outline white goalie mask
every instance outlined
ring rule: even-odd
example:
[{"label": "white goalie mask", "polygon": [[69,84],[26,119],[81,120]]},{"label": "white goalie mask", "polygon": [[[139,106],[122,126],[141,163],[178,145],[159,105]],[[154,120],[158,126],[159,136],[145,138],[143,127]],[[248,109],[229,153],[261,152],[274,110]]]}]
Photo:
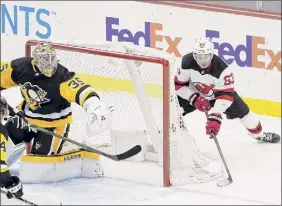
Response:
[{"label": "white goalie mask", "polygon": [[195,41],[193,51],[193,56],[198,65],[203,69],[205,69],[209,67],[211,63],[213,57],[214,51],[213,53],[214,47],[213,43],[210,38],[202,37],[195,39]]},{"label": "white goalie mask", "polygon": [[4,97],[0,96],[0,124],[4,118],[8,116],[9,113],[8,106],[7,102]]},{"label": "white goalie mask", "polygon": [[56,52],[55,50],[50,44],[42,42],[43,43],[39,43],[35,48],[32,54],[33,54],[33,56],[35,64],[38,68],[41,73],[48,77],[50,77],[56,72],[58,63]]}]

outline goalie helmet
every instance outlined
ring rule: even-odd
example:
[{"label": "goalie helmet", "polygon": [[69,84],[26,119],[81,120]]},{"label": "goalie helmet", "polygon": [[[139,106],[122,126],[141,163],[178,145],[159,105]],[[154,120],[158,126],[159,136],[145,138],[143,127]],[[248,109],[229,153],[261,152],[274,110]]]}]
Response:
[{"label": "goalie helmet", "polygon": [[213,43],[210,38],[200,37],[201,38],[197,38],[195,41],[193,52],[193,56],[198,65],[203,69],[205,69],[209,67],[211,63],[213,57],[214,51],[213,53],[214,47]]},{"label": "goalie helmet", "polygon": [[49,44],[44,42],[40,42],[35,48],[33,52],[33,57],[35,64],[38,68],[41,73],[48,77],[50,77],[55,73],[57,69],[58,61],[55,49]]},{"label": "goalie helmet", "polygon": [[8,106],[7,102],[4,97],[0,96],[0,121],[1,121],[7,116],[8,116],[9,113]]}]

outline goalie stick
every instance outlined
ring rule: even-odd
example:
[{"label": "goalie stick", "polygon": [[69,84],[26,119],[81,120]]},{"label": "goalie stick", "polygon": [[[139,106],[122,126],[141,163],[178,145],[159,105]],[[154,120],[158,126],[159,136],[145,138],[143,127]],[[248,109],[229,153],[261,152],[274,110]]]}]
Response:
[{"label": "goalie stick", "polygon": [[[53,132],[40,127],[36,125],[30,124],[29,123],[30,127],[31,127],[37,130],[52,136],[54,136],[63,140],[67,142],[69,142],[86,150],[87,151],[99,154],[115,161],[117,161],[124,160],[133,156],[139,153],[142,149],[140,145],[136,145],[130,149],[123,153],[114,155],[108,154],[96,149],[68,138]],[[13,108],[9,105],[8,104],[9,112],[11,116],[18,115],[21,117],[24,115],[15,112]]]},{"label": "goalie stick", "polygon": [[[28,205],[37,206],[38,206],[38,205],[23,198],[12,197],[14,198],[12,199],[15,199]],[[1,193],[5,195],[9,194],[8,193],[8,192],[1,189]]]},{"label": "goalie stick", "polygon": [[[218,151],[220,156],[226,172],[228,176],[229,177],[218,180],[217,185],[220,187],[226,186],[234,182],[233,181],[233,180],[230,172],[225,159],[223,153],[221,149],[218,141],[216,135],[212,134],[210,134],[214,137],[212,137],[214,140]],[[208,117],[208,112],[205,112],[206,118]]]},{"label": "goalie stick", "polygon": [[30,124],[31,127],[39,131],[43,132],[52,136],[54,136],[63,140],[71,143],[82,148],[86,149],[87,151],[99,154],[111,159],[117,161],[123,160],[131,157],[137,154],[141,151],[141,147],[140,145],[136,145],[127,151],[123,153],[115,155],[108,154],[101,151],[93,148],[86,145],[73,140],[65,137],[58,134],[45,129],[32,124]]}]

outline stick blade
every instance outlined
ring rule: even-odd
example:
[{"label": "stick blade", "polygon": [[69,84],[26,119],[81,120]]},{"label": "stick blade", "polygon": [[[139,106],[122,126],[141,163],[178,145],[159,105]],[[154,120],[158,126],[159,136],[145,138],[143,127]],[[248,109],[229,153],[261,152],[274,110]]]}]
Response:
[{"label": "stick blade", "polygon": [[217,182],[217,186],[222,187],[232,184],[233,180],[232,182],[232,179],[227,178],[225,179],[221,179]]},{"label": "stick blade", "polygon": [[133,147],[129,150],[124,153],[117,155],[116,155],[117,157],[118,162],[119,160],[123,160],[131,157],[139,153],[142,149],[140,145],[137,145]]}]

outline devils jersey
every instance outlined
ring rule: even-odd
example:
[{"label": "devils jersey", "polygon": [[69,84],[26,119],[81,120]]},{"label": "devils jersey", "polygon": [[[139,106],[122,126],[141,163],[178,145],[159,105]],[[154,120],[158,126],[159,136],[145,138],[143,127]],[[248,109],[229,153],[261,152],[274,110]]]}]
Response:
[{"label": "devils jersey", "polygon": [[4,187],[9,184],[10,181],[12,181],[11,175],[10,174],[9,169],[6,163],[7,153],[6,155],[6,150],[8,139],[8,133],[5,127],[1,124],[0,125],[0,164],[1,168],[0,173],[0,187]]},{"label": "devils jersey", "polygon": [[233,74],[230,67],[222,60],[216,55],[214,55],[210,66],[206,69],[201,69],[198,65],[194,58],[192,52],[183,56],[180,66],[177,68],[177,72],[175,78],[175,89],[178,96],[189,101],[191,96],[196,92],[203,96],[209,100],[216,100],[215,104],[211,112],[218,112],[222,113],[231,105],[233,101],[234,87],[234,79]]},{"label": "devils jersey", "polygon": [[74,102],[82,106],[86,99],[93,96],[98,96],[90,85],[84,83],[74,72],[70,72],[67,68],[60,64],[58,64],[56,73],[51,77],[47,77],[40,73],[37,67],[35,66],[33,58],[23,57],[1,65],[0,76],[1,76],[0,89],[5,89],[16,86],[20,86],[21,93],[24,101],[17,107],[24,112],[29,123],[37,125],[41,127],[56,127],[71,123],[72,119],[71,102]]}]

